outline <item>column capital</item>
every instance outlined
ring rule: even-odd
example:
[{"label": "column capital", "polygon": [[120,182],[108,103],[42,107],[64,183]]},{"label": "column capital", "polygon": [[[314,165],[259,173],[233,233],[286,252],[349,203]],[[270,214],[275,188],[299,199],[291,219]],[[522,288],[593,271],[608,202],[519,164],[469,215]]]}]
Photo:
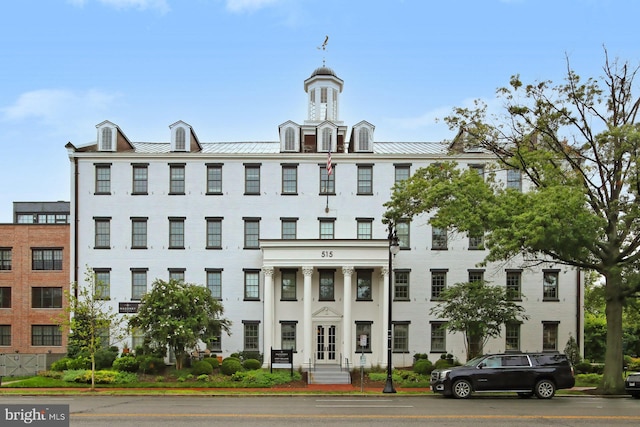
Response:
[{"label": "column capital", "polygon": [[274,273],[274,267],[270,266],[264,266],[266,267],[262,267],[262,272],[266,275],[264,276],[268,276],[272,277]]},{"label": "column capital", "polygon": [[344,266],[343,265],[342,270],[344,276],[352,276],[354,272],[354,267],[352,266]]},{"label": "column capital", "polygon": [[389,272],[389,270],[388,266],[382,266],[381,269],[381,276],[387,276]]},{"label": "column capital", "polygon": [[303,275],[306,277],[311,277],[313,273],[313,267],[309,266],[303,266],[302,269]]}]

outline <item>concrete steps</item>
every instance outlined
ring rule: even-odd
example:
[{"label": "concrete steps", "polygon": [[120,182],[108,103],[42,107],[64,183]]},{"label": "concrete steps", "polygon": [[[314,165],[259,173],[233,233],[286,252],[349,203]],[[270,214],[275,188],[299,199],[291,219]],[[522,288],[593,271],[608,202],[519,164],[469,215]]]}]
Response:
[{"label": "concrete steps", "polygon": [[308,384],[351,384],[351,377],[350,372],[341,369],[339,365],[316,365],[314,369],[307,372],[308,380]]}]

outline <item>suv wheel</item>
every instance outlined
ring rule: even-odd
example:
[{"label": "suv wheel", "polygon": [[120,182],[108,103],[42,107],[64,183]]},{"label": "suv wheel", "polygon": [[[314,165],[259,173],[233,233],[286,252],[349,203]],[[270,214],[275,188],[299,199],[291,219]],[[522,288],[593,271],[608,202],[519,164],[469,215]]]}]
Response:
[{"label": "suv wheel", "polygon": [[454,397],[463,399],[468,398],[471,394],[472,390],[471,385],[467,380],[461,379],[463,380],[458,380],[453,383],[452,388],[452,392]]},{"label": "suv wheel", "polygon": [[541,399],[549,399],[553,397],[555,393],[555,385],[552,381],[545,379],[538,381],[536,385],[534,390],[537,397]]}]

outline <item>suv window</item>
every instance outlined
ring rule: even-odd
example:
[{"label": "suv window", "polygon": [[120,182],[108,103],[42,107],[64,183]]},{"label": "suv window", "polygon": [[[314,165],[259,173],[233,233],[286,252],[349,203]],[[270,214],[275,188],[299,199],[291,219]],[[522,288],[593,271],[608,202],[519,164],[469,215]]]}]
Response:
[{"label": "suv window", "polygon": [[534,360],[536,365],[541,366],[556,366],[564,364],[567,364],[567,359],[565,355],[561,354],[550,353],[546,354],[542,353],[544,354],[539,354],[531,355],[531,358]]},{"label": "suv window", "polygon": [[530,366],[529,360],[527,356],[525,355],[516,355],[512,356],[504,356],[503,359],[503,366]]}]

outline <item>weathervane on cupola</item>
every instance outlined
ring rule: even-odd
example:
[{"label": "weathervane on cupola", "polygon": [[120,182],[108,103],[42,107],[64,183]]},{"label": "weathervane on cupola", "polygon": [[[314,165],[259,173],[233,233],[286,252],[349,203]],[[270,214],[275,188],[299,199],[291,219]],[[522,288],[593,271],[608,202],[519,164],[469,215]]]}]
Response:
[{"label": "weathervane on cupola", "polygon": [[[319,50],[326,51],[326,49],[328,42],[329,37],[330,36],[326,35],[325,39],[321,46],[318,46],[317,49]],[[323,55],[323,67],[325,67],[325,58]]]}]

